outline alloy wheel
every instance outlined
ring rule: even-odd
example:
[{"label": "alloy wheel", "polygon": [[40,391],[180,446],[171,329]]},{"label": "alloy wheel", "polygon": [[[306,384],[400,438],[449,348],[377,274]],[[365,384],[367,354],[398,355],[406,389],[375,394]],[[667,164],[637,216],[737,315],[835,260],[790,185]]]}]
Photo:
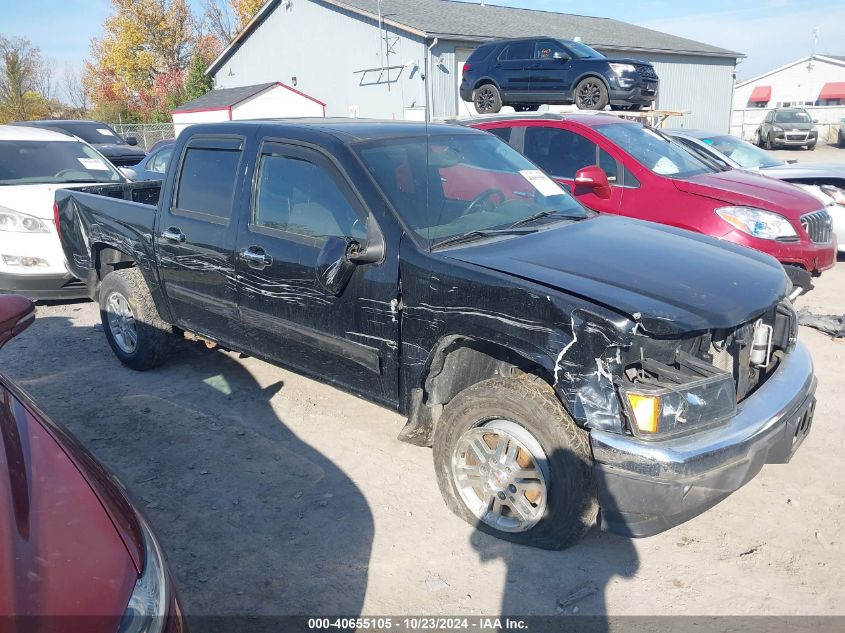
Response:
[{"label": "alloy wheel", "polygon": [[476,110],[481,113],[488,112],[494,108],[495,100],[495,96],[493,90],[489,87],[482,87],[476,94],[475,102]]},{"label": "alloy wheel", "polygon": [[459,439],[452,454],[452,476],[457,489],[465,505],[479,520],[492,527],[505,532],[524,532],[535,526],[545,515],[548,495],[549,475],[547,456],[534,436],[523,427],[508,420],[496,419],[469,429]]},{"label": "alloy wheel", "polygon": [[133,354],[137,348],[138,336],[134,315],[127,299],[117,292],[113,292],[108,298],[106,304],[107,320],[112,335],[115,342],[122,351],[127,354]]},{"label": "alloy wheel", "polygon": [[594,81],[587,81],[580,86],[577,97],[579,108],[584,109],[590,109],[598,104],[601,98],[601,90],[599,85]]}]

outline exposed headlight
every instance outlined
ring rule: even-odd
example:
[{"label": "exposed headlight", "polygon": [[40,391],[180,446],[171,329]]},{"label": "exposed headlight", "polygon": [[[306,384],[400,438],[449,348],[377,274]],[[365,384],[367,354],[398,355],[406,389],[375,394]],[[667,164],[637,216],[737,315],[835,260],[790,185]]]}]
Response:
[{"label": "exposed headlight", "polygon": [[726,372],[719,373],[685,383],[664,386],[641,384],[620,387],[620,396],[633,433],[643,439],[657,439],[699,430],[721,423],[734,415],[736,407],[736,393],[732,375]]},{"label": "exposed headlight", "polygon": [[0,231],[34,233],[45,233],[49,232],[47,225],[40,219],[0,206]]},{"label": "exposed headlight", "polygon": [[797,237],[797,233],[791,223],[784,217],[776,213],[751,207],[739,206],[728,206],[714,210],[720,217],[734,227],[754,237],[771,240]]},{"label": "exposed headlight", "polygon": [[780,126],[776,125],[773,125],[772,128],[773,131],[778,132],[783,132],[784,130],[785,129]]},{"label": "exposed headlight", "polygon": [[145,558],[144,569],[137,581],[121,622],[118,633],[159,633],[164,630],[170,601],[170,587],[162,553],[160,547],[146,522],[139,515],[139,519],[145,547]]},{"label": "exposed headlight", "polygon": [[609,67],[617,74],[622,74],[626,72],[636,72],[635,66],[631,64],[621,63],[609,63]]}]

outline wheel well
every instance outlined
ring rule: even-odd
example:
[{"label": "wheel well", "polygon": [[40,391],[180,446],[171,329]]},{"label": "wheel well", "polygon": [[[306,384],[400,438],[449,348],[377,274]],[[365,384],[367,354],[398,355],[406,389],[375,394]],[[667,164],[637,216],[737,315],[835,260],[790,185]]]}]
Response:
[{"label": "wheel well", "polygon": [[473,87],[473,91],[477,89],[486,84],[490,84],[497,88],[497,90],[501,90],[498,85],[491,77],[485,77],[478,80]]},{"label": "wheel well", "polygon": [[421,385],[411,391],[408,421],[398,437],[404,441],[424,446],[430,446],[434,427],[443,409],[457,394],[474,384],[491,378],[528,374],[537,375],[549,384],[553,384],[553,378],[549,371],[534,361],[502,345],[467,337],[453,336],[443,340],[434,351]]},{"label": "wheel well", "polygon": [[98,281],[102,281],[108,273],[121,269],[133,267],[136,265],[135,259],[131,256],[117,249],[103,245],[98,246],[94,246],[93,266],[96,271]]},{"label": "wheel well", "polygon": [[582,80],[589,78],[593,78],[598,79],[604,84],[605,88],[609,91],[610,89],[609,82],[600,74],[592,72],[588,72],[581,76],[571,85],[573,86],[572,91]]}]

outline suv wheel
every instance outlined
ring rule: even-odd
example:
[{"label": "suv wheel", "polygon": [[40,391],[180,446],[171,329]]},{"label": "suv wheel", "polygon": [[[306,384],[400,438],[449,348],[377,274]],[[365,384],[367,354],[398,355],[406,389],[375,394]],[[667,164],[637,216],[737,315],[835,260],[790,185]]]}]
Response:
[{"label": "suv wheel", "polygon": [[481,114],[485,114],[498,113],[502,107],[502,101],[500,92],[494,84],[484,84],[475,91],[473,96],[473,100],[476,111]]},{"label": "suv wheel", "polygon": [[607,89],[602,81],[595,77],[587,77],[579,82],[575,88],[575,103],[578,109],[587,110],[603,110],[608,103],[608,93]]},{"label": "suv wheel", "polygon": [[771,133],[770,133],[765,136],[764,144],[764,148],[767,150],[772,150],[774,149],[774,145],[771,138]]},{"label": "suv wheel", "polygon": [[141,272],[136,267],[111,272],[104,278],[99,291],[100,314],[105,335],[114,353],[122,363],[133,369],[140,370],[147,370],[159,365],[165,360],[173,343],[172,327],[160,318]]},{"label": "suv wheel", "polygon": [[576,542],[596,522],[597,506],[593,483],[591,455],[587,433],[574,423],[549,385],[537,376],[524,375],[519,377],[493,378],[468,387],[447,404],[436,427],[433,445],[434,463],[439,486],[446,503],[455,514],[480,530],[506,540],[546,549],[562,549]]}]

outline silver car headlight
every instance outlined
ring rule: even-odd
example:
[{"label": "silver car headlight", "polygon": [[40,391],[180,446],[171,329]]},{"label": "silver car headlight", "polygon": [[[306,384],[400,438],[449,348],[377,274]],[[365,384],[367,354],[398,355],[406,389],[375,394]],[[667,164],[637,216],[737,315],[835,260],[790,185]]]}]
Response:
[{"label": "silver car headlight", "polygon": [[820,186],[821,191],[830,197],[835,204],[841,205],[845,205],[845,190],[836,186],[832,185],[825,184]]},{"label": "silver car headlight", "polygon": [[794,238],[798,236],[797,232],[790,222],[782,215],[769,211],[752,207],[740,206],[727,206],[714,210],[722,219],[735,228],[754,237],[772,240],[787,238]]},{"label": "silver car headlight", "polygon": [[46,222],[33,216],[18,212],[0,205],[0,231],[31,233],[48,233],[49,229]]},{"label": "silver car headlight", "polygon": [[145,560],[143,572],[139,577],[128,603],[119,628],[119,633],[159,633],[164,630],[169,607],[170,595],[169,580],[160,546],[145,521],[138,516],[145,548]]},{"label": "silver car headlight", "polygon": [[617,74],[622,74],[626,72],[635,72],[636,68],[634,65],[625,63],[609,63],[608,66]]}]

